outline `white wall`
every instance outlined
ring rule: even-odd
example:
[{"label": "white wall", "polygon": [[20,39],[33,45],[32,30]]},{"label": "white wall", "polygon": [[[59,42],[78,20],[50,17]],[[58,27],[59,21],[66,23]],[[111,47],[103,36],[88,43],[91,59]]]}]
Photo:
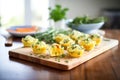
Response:
[{"label": "white wall", "polygon": [[120,0],[55,0],[55,4],[60,4],[64,7],[65,7],[69,8],[69,12],[67,14],[67,18],[73,18],[77,16],[81,16],[86,15],[93,17],[95,17],[101,15],[101,11],[105,8],[120,8]]}]

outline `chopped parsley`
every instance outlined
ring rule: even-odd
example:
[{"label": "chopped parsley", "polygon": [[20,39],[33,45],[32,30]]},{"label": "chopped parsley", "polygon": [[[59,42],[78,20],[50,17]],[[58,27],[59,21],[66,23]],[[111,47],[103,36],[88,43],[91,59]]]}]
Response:
[{"label": "chopped parsley", "polygon": [[69,39],[64,39],[64,43],[68,43],[69,41]]},{"label": "chopped parsley", "polygon": [[74,49],[77,47],[76,44],[72,44],[71,48]]},{"label": "chopped parsley", "polygon": [[67,63],[70,61],[66,60],[64,61]]},{"label": "chopped parsley", "polygon": [[110,41],[110,39],[106,38],[102,39],[105,41]]}]

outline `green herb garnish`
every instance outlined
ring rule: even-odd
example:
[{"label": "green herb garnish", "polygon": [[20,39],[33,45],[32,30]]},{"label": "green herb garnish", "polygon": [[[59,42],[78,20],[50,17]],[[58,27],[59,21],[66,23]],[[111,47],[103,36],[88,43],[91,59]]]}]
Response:
[{"label": "green herb garnish", "polygon": [[63,58],[67,55],[63,54],[59,56],[61,57],[59,58]]},{"label": "green herb garnish", "polygon": [[60,62],[60,58],[58,58],[58,62]]},{"label": "green herb garnish", "polygon": [[106,38],[102,39],[105,41],[110,41],[110,39]]},{"label": "green herb garnish", "polygon": [[35,38],[36,38],[40,41],[45,41],[47,43],[51,44],[55,42],[54,38],[56,35],[61,33],[62,34],[68,35],[72,30],[56,30],[52,28],[49,28],[47,31],[38,33],[35,34]]},{"label": "green herb garnish", "polygon": [[70,61],[66,60],[64,61],[67,63]]}]

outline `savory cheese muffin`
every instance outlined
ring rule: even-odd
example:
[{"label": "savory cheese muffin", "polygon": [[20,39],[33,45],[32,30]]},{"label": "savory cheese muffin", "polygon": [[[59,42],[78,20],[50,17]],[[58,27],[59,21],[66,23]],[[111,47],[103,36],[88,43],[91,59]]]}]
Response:
[{"label": "savory cheese muffin", "polygon": [[48,48],[46,43],[43,41],[39,41],[37,42],[32,45],[32,49],[35,54],[45,54],[47,52],[47,48]]},{"label": "savory cheese muffin", "polygon": [[83,33],[75,30],[74,30],[69,34],[70,38],[74,39],[72,40],[77,40],[79,36],[83,35]]},{"label": "savory cheese muffin", "polygon": [[79,42],[77,43],[82,46],[83,46],[86,51],[90,51],[90,50],[94,49],[96,42],[89,38],[86,39],[77,41]]},{"label": "savory cheese muffin", "polygon": [[67,38],[63,39],[60,43],[66,50],[69,45],[70,47],[70,45],[75,43],[75,41],[70,38]]},{"label": "savory cheese muffin", "polygon": [[22,42],[25,48],[26,47],[31,47],[32,45],[33,44],[39,40],[37,39],[36,39],[33,37],[29,35],[24,38],[22,38]]},{"label": "savory cheese muffin", "polygon": [[64,48],[60,46],[62,45],[55,43],[51,45],[49,50],[50,52],[50,56],[59,56],[63,54],[64,52]]},{"label": "savory cheese muffin", "polygon": [[100,44],[102,41],[102,39],[100,35],[96,34],[92,34],[90,37],[92,40],[96,42],[96,46]]},{"label": "savory cheese muffin", "polygon": [[67,48],[68,54],[72,57],[76,57],[74,58],[82,56],[84,52],[84,51],[83,47],[77,44],[73,44],[71,45]]},{"label": "savory cheese muffin", "polygon": [[83,35],[78,36],[77,41],[78,43],[78,40],[82,40],[81,41],[85,39],[89,38],[90,35],[88,34],[81,34]]},{"label": "savory cheese muffin", "polygon": [[71,38],[69,36],[62,34],[57,34],[54,38],[57,43],[59,43],[61,41],[66,38]]}]

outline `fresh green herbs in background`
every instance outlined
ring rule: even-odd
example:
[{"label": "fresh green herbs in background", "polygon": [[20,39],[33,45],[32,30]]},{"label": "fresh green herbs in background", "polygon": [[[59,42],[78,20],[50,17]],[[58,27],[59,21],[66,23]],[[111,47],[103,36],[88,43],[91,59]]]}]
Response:
[{"label": "fresh green herbs in background", "polygon": [[56,5],[54,9],[49,8],[50,14],[49,12],[50,19],[52,19],[56,22],[62,20],[62,19],[66,19],[66,13],[68,10],[68,8],[62,8],[61,5]]},{"label": "fresh green herbs in background", "polygon": [[69,24],[76,24],[74,25],[84,24],[88,24],[95,23],[104,22],[105,20],[105,18],[103,17],[91,18],[87,16],[82,16],[84,17],[78,17],[74,18],[72,22]]}]

